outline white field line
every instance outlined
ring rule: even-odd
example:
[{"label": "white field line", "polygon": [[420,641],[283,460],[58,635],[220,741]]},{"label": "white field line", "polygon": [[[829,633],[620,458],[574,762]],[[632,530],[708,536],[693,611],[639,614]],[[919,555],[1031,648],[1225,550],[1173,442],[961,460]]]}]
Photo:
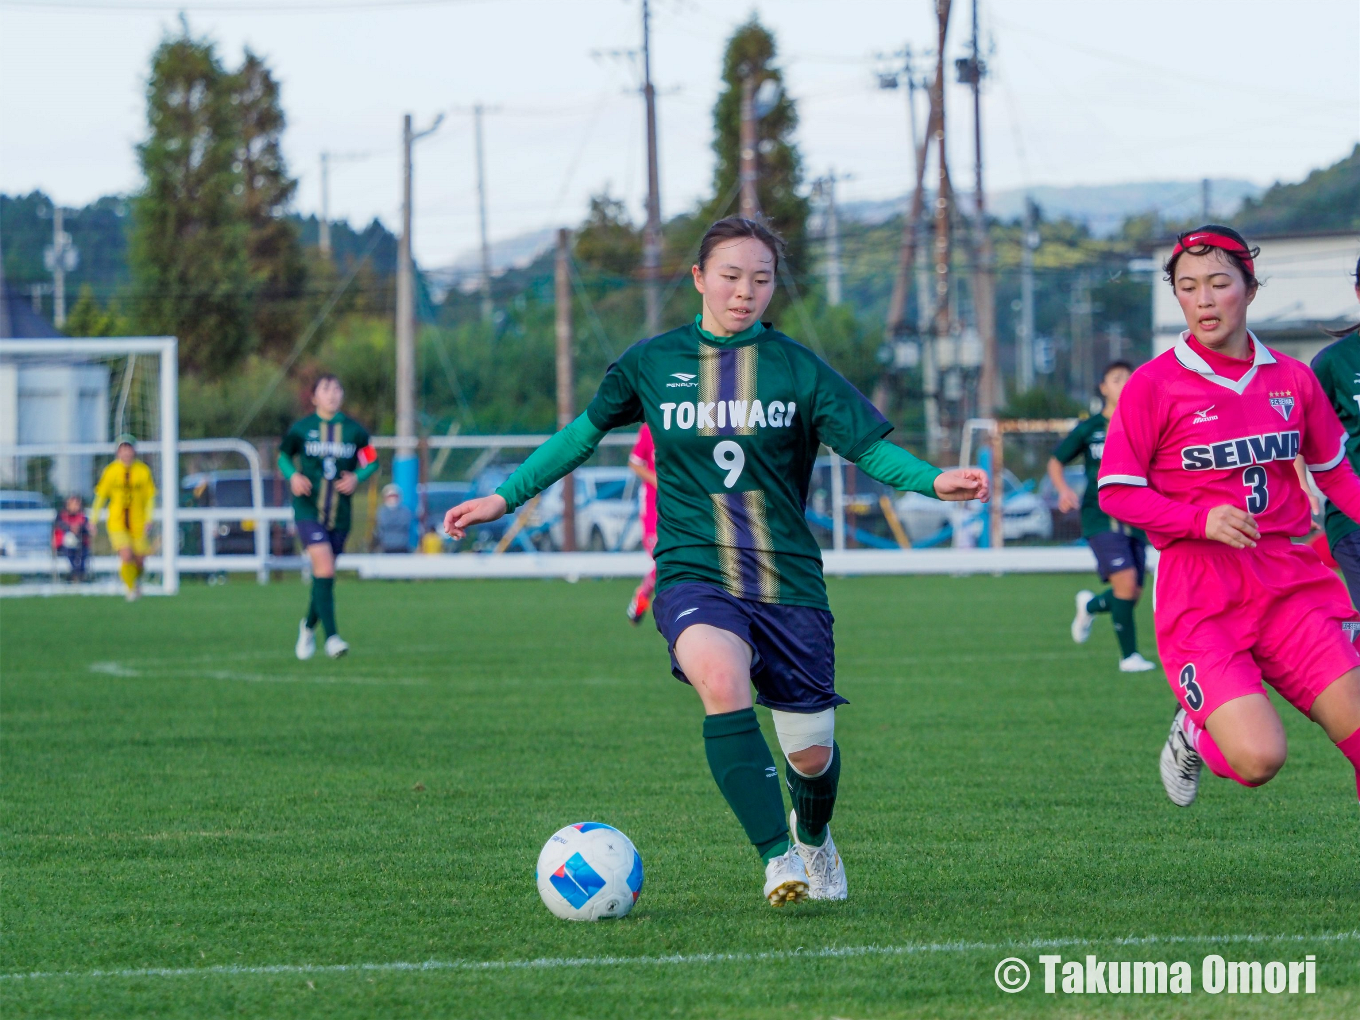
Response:
[{"label": "white field line", "polygon": [[995,952],[1087,946],[1124,946],[1292,942],[1302,944],[1360,941],[1360,930],[1312,935],[1260,935],[1152,936],[1097,939],[1061,938],[1003,942],[953,942],[882,946],[834,947],[746,953],[705,953],[626,957],[609,956],[478,961],[468,960],[338,964],[214,965],[205,967],[33,972],[0,974],[0,981],[55,979],[162,978],[205,976],[238,976],[453,971],[502,971],[629,966],[660,966],[759,962],[781,960],[903,956],[950,953]]}]

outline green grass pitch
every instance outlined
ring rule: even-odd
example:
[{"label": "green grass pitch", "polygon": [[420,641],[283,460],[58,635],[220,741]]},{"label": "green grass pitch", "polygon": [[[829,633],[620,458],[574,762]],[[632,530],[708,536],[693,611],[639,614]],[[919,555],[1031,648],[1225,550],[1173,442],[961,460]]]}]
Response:
[{"label": "green grass pitch", "polygon": [[[1292,757],[1277,780],[1255,792],[1209,776],[1192,810],[1166,801],[1155,768],[1173,703],[1161,674],[1120,675],[1107,619],[1082,648],[1068,639],[1072,592],[1089,578],[1010,577],[832,579],[838,643],[843,790],[833,828],[849,868],[850,901],[774,911],[760,899],[761,869],[704,765],[698,698],[669,676],[661,637],[625,622],[626,582],[338,583],[339,621],[354,650],[346,660],[298,663],[291,652],[305,591],[297,582],[188,587],[178,598],[9,600],[0,605],[3,688],[3,927],[0,1002],[4,1017],[522,1017],[1360,1017],[1360,820],[1351,771],[1319,730],[1285,707]],[[538,849],[555,828],[589,818],[618,826],[636,842],[647,866],[643,898],[627,920],[590,925],[557,921],[540,904],[532,877]],[[1192,996],[1044,995],[1036,958],[1043,951],[1111,960],[1189,960],[1196,989]],[[1200,960],[1215,950],[1234,960],[1318,960],[1318,994],[1233,996],[1200,991]],[[1019,995],[999,992],[992,969],[1008,955],[1027,960],[1036,977]],[[1139,609],[1144,651],[1152,651],[1147,603]],[[202,973],[94,974],[150,968]],[[417,970],[354,965],[457,964]],[[1202,941],[1206,937],[1270,936],[1266,941]]]}]

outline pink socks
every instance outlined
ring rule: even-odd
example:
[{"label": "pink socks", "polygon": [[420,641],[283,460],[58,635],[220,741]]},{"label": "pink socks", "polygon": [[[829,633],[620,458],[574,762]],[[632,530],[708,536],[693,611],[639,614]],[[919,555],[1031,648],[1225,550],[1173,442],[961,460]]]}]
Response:
[{"label": "pink socks", "polygon": [[1207,730],[1194,724],[1187,715],[1183,721],[1183,728],[1192,745],[1215,775],[1233,780],[1244,786],[1251,788],[1261,785],[1249,782],[1239,775],[1226,760],[1213,738]]},{"label": "pink socks", "polygon": [[1350,762],[1356,771],[1357,796],[1360,797],[1360,728],[1348,737],[1341,741],[1336,745],[1341,752]]}]

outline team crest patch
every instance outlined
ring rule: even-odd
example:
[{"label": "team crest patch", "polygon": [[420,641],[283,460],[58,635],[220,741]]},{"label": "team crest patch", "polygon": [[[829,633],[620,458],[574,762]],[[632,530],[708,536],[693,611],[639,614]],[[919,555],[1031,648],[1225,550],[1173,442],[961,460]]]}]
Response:
[{"label": "team crest patch", "polygon": [[1290,391],[1273,391],[1269,397],[1269,404],[1288,422],[1295,406],[1295,400]]},{"label": "team crest patch", "polygon": [[1343,621],[1341,625],[1344,633],[1348,641],[1354,643],[1358,634],[1360,634],[1360,621]]}]

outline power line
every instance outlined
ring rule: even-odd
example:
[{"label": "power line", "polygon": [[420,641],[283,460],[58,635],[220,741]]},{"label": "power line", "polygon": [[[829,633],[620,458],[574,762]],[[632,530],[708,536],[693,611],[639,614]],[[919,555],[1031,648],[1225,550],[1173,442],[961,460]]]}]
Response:
[{"label": "power line", "polygon": [[0,7],[77,13],[116,13],[139,12],[162,13],[196,12],[215,13],[343,13],[356,11],[427,7],[469,3],[474,0],[339,0],[327,0],[317,3],[293,2],[273,3],[248,2],[239,4],[220,2],[193,3],[175,2],[159,3],[149,0],[140,3],[121,0],[116,3],[103,4],[87,0],[0,0]]}]

